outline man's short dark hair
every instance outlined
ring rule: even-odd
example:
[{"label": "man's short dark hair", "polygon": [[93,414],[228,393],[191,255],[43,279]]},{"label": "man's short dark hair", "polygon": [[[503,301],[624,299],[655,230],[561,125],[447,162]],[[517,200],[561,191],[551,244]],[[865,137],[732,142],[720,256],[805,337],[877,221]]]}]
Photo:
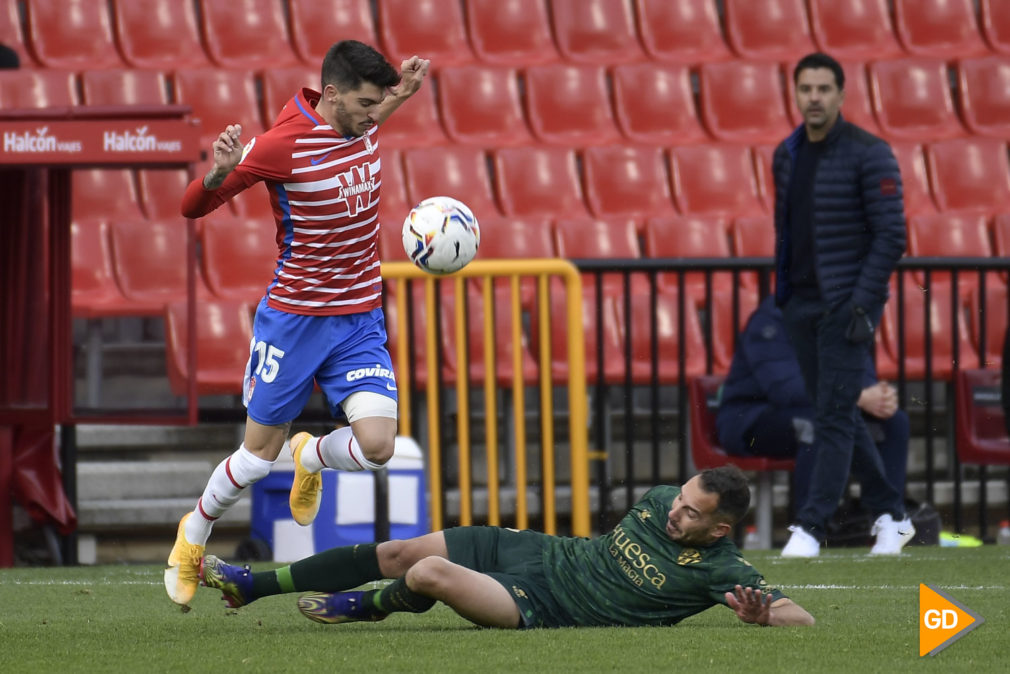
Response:
[{"label": "man's short dark hair", "polygon": [[747,512],[750,502],[750,491],[746,477],[739,468],[733,465],[728,465],[704,470],[700,474],[700,479],[703,490],[709,493],[717,493],[719,497],[719,504],[715,512],[716,517],[728,521],[731,525],[739,522]]},{"label": "man's short dark hair", "polygon": [[797,64],[793,73],[794,84],[798,83],[798,79],[801,71],[807,69],[814,69],[825,68],[829,69],[834,73],[837,86],[839,90],[844,90],[845,75],[842,66],[835,59],[828,55],[820,52],[816,52],[804,56]]},{"label": "man's short dark hair", "polygon": [[366,81],[384,89],[398,84],[400,80],[399,72],[374,48],[361,42],[353,40],[343,40],[332,45],[323,60],[321,77],[322,85],[332,84],[342,93],[358,88]]}]

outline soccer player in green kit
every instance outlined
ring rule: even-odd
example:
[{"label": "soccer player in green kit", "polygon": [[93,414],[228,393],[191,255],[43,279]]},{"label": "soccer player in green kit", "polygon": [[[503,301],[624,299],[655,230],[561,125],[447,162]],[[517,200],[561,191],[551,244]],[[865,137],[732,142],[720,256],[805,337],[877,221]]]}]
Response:
[{"label": "soccer player in green kit", "polygon": [[[680,487],[660,486],[650,489],[610,533],[596,538],[556,537],[530,530],[518,531],[496,527],[458,527],[407,540],[333,548],[272,572],[254,573],[207,555],[200,570],[204,586],[220,589],[230,606],[238,607],[264,596],[288,592],[311,591],[298,599],[300,612],[318,622],[378,621],[395,612],[424,612],[440,600],[477,625],[506,628],[671,625],[719,603],[729,606],[743,622],[764,625],[813,625],[814,617],[771,585],[743,558],[727,535],[747,511],[750,496],[745,477],[736,467],[729,466],[703,471]],[[386,577],[396,580],[381,590],[348,592],[344,590]]]}]

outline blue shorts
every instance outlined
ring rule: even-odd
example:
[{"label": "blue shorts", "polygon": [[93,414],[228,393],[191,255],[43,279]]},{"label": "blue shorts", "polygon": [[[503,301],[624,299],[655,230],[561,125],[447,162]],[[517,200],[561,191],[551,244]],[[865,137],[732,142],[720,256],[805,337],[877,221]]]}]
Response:
[{"label": "blue shorts", "polygon": [[382,309],[375,309],[369,312],[334,316],[310,316],[287,313],[268,307],[264,298],[258,306],[254,322],[250,354],[243,385],[243,401],[252,420],[265,425],[279,425],[292,421],[302,412],[317,382],[328,402],[331,414],[338,417],[340,403],[355,391],[371,391],[397,400],[397,389],[390,356],[386,347],[387,337]]}]

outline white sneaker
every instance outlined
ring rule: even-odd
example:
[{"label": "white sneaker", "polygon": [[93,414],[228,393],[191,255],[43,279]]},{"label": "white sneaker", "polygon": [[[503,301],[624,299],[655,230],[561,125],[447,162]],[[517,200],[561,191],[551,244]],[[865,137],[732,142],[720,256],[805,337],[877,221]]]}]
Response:
[{"label": "white sneaker", "polygon": [[870,532],[876,536],[876,542],[870,551],[869,555],[900,555],[903,547],[915,534],[915,529],[910,519],[906,517],[896,523],[890,514],[886,513],[877,518]]},{"label": "white sneaker", "polygon": [[781,553],[781,557],[788,558],[809,558],[818,557],[820,550],[820,542],[799,525],[792,525],[787,528],[793,533]]}]

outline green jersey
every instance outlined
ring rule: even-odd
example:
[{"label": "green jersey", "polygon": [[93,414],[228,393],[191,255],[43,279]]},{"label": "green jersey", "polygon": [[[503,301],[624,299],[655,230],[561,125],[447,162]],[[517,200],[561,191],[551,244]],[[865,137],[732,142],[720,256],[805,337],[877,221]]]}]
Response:
[{"label": "green jersey", "polygon": [[733,542],[724,536],[710,546],[693,548],[683,546],[671,539],[665,529],[668,513],[680,487],[659,486],[650,490],[609,534],[596,538],[550,538],[543,551],[543,573],[556,603],[570,615],[572,625],[585,626],[629,625],[671,625],[719,603],[726,604],[725,594],[738,584],[772,593],[773,601],[785,596],[776,588],[768,585],[760,573],[745,560]]}]

